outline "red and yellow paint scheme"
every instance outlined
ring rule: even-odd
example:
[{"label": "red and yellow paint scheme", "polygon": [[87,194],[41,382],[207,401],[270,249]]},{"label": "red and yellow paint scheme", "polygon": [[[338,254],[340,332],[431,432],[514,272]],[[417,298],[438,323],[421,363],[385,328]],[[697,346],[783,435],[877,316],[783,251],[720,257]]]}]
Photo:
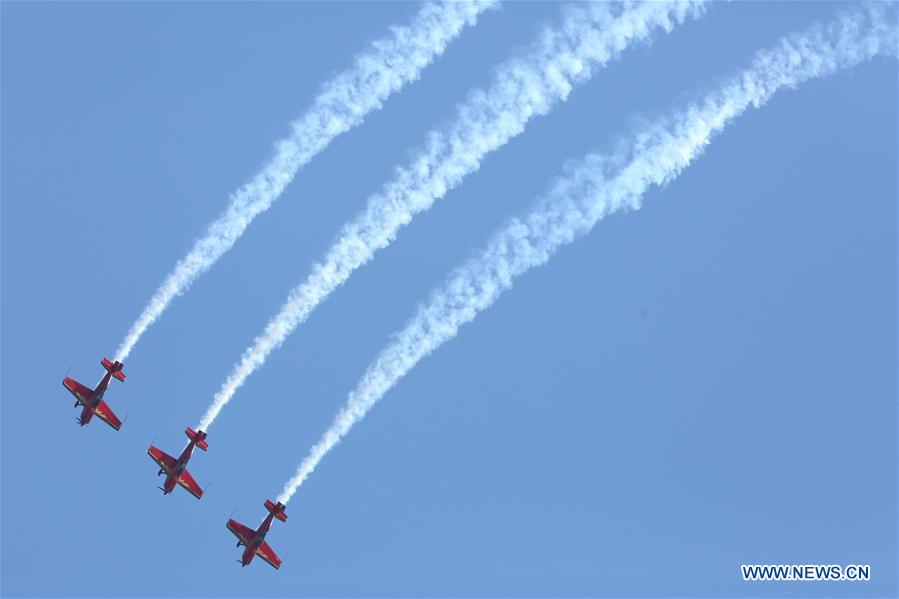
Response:
[{"label": "red and yellow paint scheme", "polygon": [[82,427],[87,424],[95,414],[116,430],[120,429],[122,423],[102,399],[106,391],[112,376],[123,382],[126,378],[122,370],[123,364],[117,361],[111,362],[104,357],[100,363],[107,371],[103,378],[93,390],[66,376],[63,381],[63,386],[76,398],[75,407],[81,404],[83,408],[80,418],[76,419]]},{"label": "red and yellow paint scheme", "polygon": [[256,555],[278,570],[282,562],[265,540],[274,517],[286,523],[287,517],[285,513],[286,506],[280,502],[276,504],[266,499],[265,506],[269,513],[257,530],[253,530],[246,526],[230,518],[225,526],[238,538],[237,547],[246,546],[240,561],[242,567],[248,565]]},{"label": "red and yellow paint scheme", "polygon": [[152,445],[148,448],[148,455],[161,467],[157,475],[167,474],[163,487],[160,487],[164,495],[172,492],[176,484],[179,484],[198,499],[202,497],[203,491],[186,469],[186,465],[190,459],[194,447],[198,447],[204,451],[208,451],[208,445],[206,441],[207,434],[202,431],[195,431],[189,427],[184,431],[190,441],[177,459],[169,455]]}]

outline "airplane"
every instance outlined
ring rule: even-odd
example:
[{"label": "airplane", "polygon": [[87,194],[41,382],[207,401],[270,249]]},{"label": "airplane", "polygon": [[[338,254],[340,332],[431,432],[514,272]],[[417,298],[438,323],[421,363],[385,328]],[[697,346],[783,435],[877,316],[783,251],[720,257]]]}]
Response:
[{"label": "airplane", "polygon": [[241,560],[237,560],[243,567],[249,564],[256,554],[276,569],[282,564],[280,559],[264,539],[269,530],[274,517],[284,522],[288,521],[285,512],[286,506],[280,502],[276,504],[267,499],[264,504],[269,513],[256,531],[249,528],[230,518],[225,526],[238,538],[237,547],[242,545],[246,547]]},{"label": "airplane", "polygon": [[102,399],[107,389],[111,376],[124,382],[126,377],[122,370],[123,365],[120,361],[111,362],[103,357],[101,364],[107,372],[96,388],[92,390],[67,376],[63,379],[63,385],[76,398],[75,407],[80,404],[84,406],[80,418],[75,418],[81,426],[87,424],[95,414],[116,430],[120,429],[122,423]]},{"label": "airplane", "polygon": [[188,427],[185,432],[190,440],[188,444],[177,459],[169,455],[152,445],[148,449],[148,454],[160,467],[158,475],[167,474],[163,487],[160,487],[164,495],[172,492],[176,484],[179,484],[198,499],[202,497],[203,491],[185,468],[195,446],[205,451],[209,450],[206,440],[207,434],[202,431],[195,431]]}]

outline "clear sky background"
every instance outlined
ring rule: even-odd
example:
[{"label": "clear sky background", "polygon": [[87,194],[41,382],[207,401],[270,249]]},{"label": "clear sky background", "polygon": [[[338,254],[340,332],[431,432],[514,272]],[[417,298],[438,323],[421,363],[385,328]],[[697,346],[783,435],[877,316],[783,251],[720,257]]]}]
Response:
[{"label": "clear sky background", "polygon": [[[897,585],[897,62],[884,58],[777,95],[770,105],[741,117],[673,184],[648,194],[642,211],[616,215],[517,283],[514,289],[406,377],[320,466],[288,506],[289,522],[275,523],[268,540],[286,561],[277,573],[259,560],[244,570],[225,522],[229,514],[253,528],[328,423],[372,358],[449,270],[478,249],[507,216],[524,211],[569,160],[610,145],[640,119],[680,105],[749,63],[753,52],[840,10],[839,3],[731,3],[712,6],[707,16],[632,50],[496,154],[333,295],[247,383],[209,432],[209,453],[196,452],[189,469],[208,491],[200,502],[180,489],[163,498],[146,448],[151,442],[176,455],[233,364],[346,222],[471,89],[489,84],[494,65],[517,52],[561,13],[558,3],[511,3],[483,17],[413,84],[311,162],[270,211],[257,219],[237,245],[148,331],[125,365],[127,383],[112,382],[107,401],[127,422],[118,433],[97,420],[79,429],[64,374],[91,386],[158,284],[225,205],[229,193],[254,173],[329,76],[349,65],[354,54],[418,10],[412,3],[2,3],[2,590],[3,596],[896,596]],[[869,563],[874,577],[867,583],[743,583],[741,563]]]}]

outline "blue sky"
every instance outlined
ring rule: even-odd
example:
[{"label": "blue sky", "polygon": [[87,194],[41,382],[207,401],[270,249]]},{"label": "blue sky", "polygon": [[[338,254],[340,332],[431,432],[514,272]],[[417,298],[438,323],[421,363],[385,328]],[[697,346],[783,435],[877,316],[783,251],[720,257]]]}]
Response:
[{"label": "blue sky", "polygon": [[[881,59],[785,93],[736,121],[671,185],[648,193],[641,211],[612,216],[541,268],[521,278],[512,291],[407,376],[321,465],[288,506],[289,522],[275,524],[268,540],[287,562],[278,573],[259,562],[243,570],[225,522],[229,514],[253,527],[374,356],[447,272],[478,249],[506,217],[525,210],[569,160],[610,145],[636,122],[683,103],[746,65],[754,51],[839,10],[839,3],[730,3],[626,54],[500,151],[322,305],[236,396],[209,433],[210,452],[195,456],[190,471],[209,491],[199,503],[183,491],[161,498],[147,444],[176,453],[232,365],[346,221],[472,89],[489,83],[493,69],[560,16],[558,3],[511,3],[485,16],[414,82],[309,164],[272,209],[257,219],[237,245],[150,329],[126,363],[127,383],[113,382],[107,401],[127,422],[118,434],[97,421],[80,430],[61,379],[66,372],[90,385],[158,284],[240,184],[253,174],[328,77],[348,66],[355,53],[418,10],[411,3],[4,3],[2,7],[2,594],[6,596],[784,596],[895,596],[897,592],[897,85],[895,60]],[[874,578],[866,583],[748,584],[739,579],[740,563],[871,563]]]}]

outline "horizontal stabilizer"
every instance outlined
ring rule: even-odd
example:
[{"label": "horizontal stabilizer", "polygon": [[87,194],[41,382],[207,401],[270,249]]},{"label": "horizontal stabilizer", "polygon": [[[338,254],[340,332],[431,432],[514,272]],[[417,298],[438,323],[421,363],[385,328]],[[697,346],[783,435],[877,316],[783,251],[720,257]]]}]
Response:
[{"label": "horizontal stabilizer", "polygon": [[266,509],[271,513],[278,519],[283,522],[287,522],[287,516],[285,513],[286,506],[278,501],[277,505],[269,500],[266,500],[265,505]]},{"label": "horizontal stabilizer", "polygon": [[126,377],[122,370],[123,368],[123,363],[116,361],[111,363],[108,359],[104,358],[101,361],[102,366],[109,372],[117,379],[123,382],[125,381]]},{"label": "horizontal stabilizer", "polygon": [[195,431],[190,428],[186,428],[185,432],[189,439],[193,440],[196,439],[197,441],[196,446],[204,451],[208,451],[208,445],[205,440],[207,436],[206,432],[200,431]]}]

